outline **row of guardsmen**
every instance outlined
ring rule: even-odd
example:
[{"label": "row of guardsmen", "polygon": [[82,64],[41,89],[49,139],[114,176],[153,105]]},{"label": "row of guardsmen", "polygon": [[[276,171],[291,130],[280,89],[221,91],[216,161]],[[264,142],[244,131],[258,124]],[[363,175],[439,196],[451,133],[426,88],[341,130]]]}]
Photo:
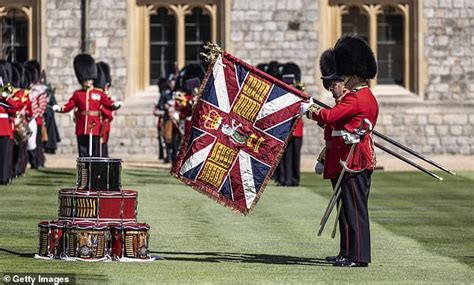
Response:
[{"label": "row of guardsmen", "polygon": [[174,163],[177,153],[185,132],[191,127],[192,108],[196,102],[199,87],[205,75],[205,67],[199,64],[188,64],[179,71],[175,63],[175,71],[167,76],[167,78],[161,78],[158,82],[158,86],[160,94],[159,98],[154,107],[153,114],[158,118],[157,123],[159,154],[159,158],[165,163]]},{"label": "row of guardsmen", "polygon": [[7,185],[15,179],[25,174],[28,162],[34,170],[45,166],[45,152],[54,154],[60,139],[54,117],[54,112],[48,107],[55,103],[54,90],[46,79],[46,73],[42,70],[39,62],[35,60],[30,60],[23,64],[16,62],[9,62],[5,60],[0,60],[0,175],[0,185]]},{"label": "row of guardsmen", "polygon": [[74,58],[74,70],[81,87],[77,90],[63,107],[57,105],[54,95],[54,89],[47,83],[45,74],[36,60],[29,61],[23,65],[0,61],[0,85],[1,89],[0,104],[0,152],[5,155],[0,156],[0,185],[7,185],[14,178],[25,174],[28,160],[32,168],[42,168],[45,163],[44,152],[55,153],[59,140],[59,135],[54,119],[54,112],[65,113],[74,110],[74,115],[79,156],[108,157],[108,142],[110,131],[110,123],[113,118],[113,111],[119,109],[123,103],[119,101],[112,101],[108,91],[111,84],[110,68],[106,62],[95,63],[94,59],[88,54],[80,54]]}]

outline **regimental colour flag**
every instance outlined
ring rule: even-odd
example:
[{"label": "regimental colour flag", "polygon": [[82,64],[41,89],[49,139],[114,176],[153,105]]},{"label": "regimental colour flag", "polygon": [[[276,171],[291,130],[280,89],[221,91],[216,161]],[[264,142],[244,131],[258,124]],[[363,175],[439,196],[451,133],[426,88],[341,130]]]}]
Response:
[{"label": "regimental colour flag", "polygon": [[290,135],[292,134],[296,119],[300,116],[300,104],[307,99],[307,95],[223,51],[210,66],[201,87],[201,95],[193,111],[192,126],[186,133],[176,160],[171,171],[171,174],[200,192],[244,215],[254,208],[280,159]]}]

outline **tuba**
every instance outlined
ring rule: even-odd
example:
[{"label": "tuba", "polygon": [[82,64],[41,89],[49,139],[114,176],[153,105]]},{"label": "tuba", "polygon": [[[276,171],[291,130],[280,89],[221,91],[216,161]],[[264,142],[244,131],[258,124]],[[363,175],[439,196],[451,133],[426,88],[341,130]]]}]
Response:
[{"label": "tuba", "polygon": [[16,144],[20,144],[22,142],[26,142],[31,137],[32,133],[32,132],[29,126],[28,127],[28,122],[26,118],[26,115],[23,108],[22,112],[17,112],[17,114],[14,120],[15,125],[14,140]]}]

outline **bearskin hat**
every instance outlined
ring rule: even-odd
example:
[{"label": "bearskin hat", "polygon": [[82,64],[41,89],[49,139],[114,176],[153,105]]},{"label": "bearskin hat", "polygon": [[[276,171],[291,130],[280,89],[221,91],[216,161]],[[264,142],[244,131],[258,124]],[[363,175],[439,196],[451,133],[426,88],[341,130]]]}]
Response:
[{"label": "bearskin hat", "polygon": [[80,54],[75,57],[73,63],[75,74],[81,86],[83,82],[87,80],[93,80],[97,78],[98,77],[98,73],[97,66],[94,60],[91,55],[83,53],[84,54]]},{"label": "bearskin hat", "polygon": [[29,70],[30,73],[32,78],[31,79],[32,82],[36,82],[40,80],[41,76],[41,68],[40,63],[36,60],[32,59],[34,60],[30,60],[24,63],[25,68]]},{"label": "bearskin hat", "polygon": [[105,73],[102,68],[101,65],[97,64],[97,77],[98,78],[94,79],[94,87],[102,89],[104,89],[107,83]]},{"label": "bearskin hat", "polygon": [[290,62],[283,65],[281,73],[282,81],[284,81],[284,82],[292,85],[296,83],[301,81],[301,71],[298,65],[292,62]]},{"label": "bearskin hat", "polygon": [[15,87],[20,87],[22,79],[22,74],[21,74],[23,70],[20,71],[17,65],[13,63],[11,63],[12,69],[12,80],[11,84]]},{"label": "bearskin hat", "polygon": [[[19,77],[18,81],[18,85],[13,85],[16,87],[22,88],[26,88],[29,86],[27,85],[26,84],[25,73],[25,69],[23,65],[17,62],[12,62],[12,68],[17,70],[18,72]],[[14,79],[13,81],[15,81]]]},{"label": "bearskin hat", "polygon": [[[333,49],[328,49],[321,54],[319,63],[320,65],[320,69],[322,77],[321,78],[323,81],[323,85],[325,89],[329,90],[330,85],[331,87],[331,82],[334,80],[342,80],[342,77],[336,75],[336,69],[335,54]],[[327,78],[332,77],[329,79]]]},{"label": "bearskin hat", "polygon": [[265,72],[273,77],[281,79],[282,64],[277,61],[272,61],[268,64],[268,70]]},{"label": "bearskin hat", "polygon": [[363,79],[370,79],[374,78],[377,72],[377,64],[374,55],[367,42],[357,35],[348,35],[340,38],[337,42],[334,48],[336,63],[336,74],[342,76],[350,76],[355,75]]},{"label": "bearskin hat", "polygon": [[199,64],[191,64],[184,66],[180,71],[176,80],[176,89],[188,93],[192,93],[193,89],[199,87],[199,86],[204,78],[205,74],[205,70],[203,66]]},{"label": "bearskin hat", "polygon": [[106,82],[106,84],[111,85],[111,73],[109,65],[105,62],[102,61],[97,63],[100,67],[104,73]]},{"label": "bearskin hat", "polygon": [[256,68],[266,73],[268,69],[268,66],[270,66],[266,63],[261,63],[257,65]]},{"label": "bearskin hat", "polygon": [[10,62],[9,62],[5,60],[0,60],[0,75],[2,78],[3,84],[11,83],[12,81],[12,68]]}]

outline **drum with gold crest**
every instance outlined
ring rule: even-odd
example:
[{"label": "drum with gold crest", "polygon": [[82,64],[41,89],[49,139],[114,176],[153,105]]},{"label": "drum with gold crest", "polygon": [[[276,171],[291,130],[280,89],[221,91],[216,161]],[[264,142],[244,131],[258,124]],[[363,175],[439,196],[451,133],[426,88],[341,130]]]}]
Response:
[{"label": "drum with gold crest", "polygon": [[110,250],[111,248],[111,257],[115,259],[125,258],[146,259],[150,258],[149,255],[148,245],[149,239],[149,225],[145,223],[126,223],[120,224],[119,223],[110,225],[111,241]]},{"label": "drum with gold crest", "polygon": [[65,229],[66,253],[69,258],[92,259],[101,259],[106,257],[107,251],[107,240],[109,236],[108,228],[107,224],[103,224],[91,222],[86,222],[76,222],[68,224]]}]

